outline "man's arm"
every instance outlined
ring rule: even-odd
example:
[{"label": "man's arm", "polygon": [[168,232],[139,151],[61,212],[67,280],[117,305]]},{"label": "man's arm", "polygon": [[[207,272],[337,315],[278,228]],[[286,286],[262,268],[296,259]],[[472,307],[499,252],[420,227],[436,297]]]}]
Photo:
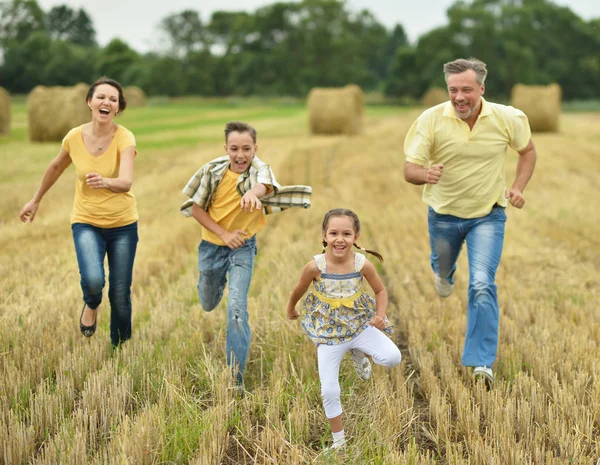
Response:
[{"label": "man's arm", "polygon": [[512,187],[506,190],[506,198],[510,200],[511,205],[519,209],[523,207],[525,203],[523,193],[533,173],[535,167],[537,156],[536,149],[531,139],[527,145],[523,150],[519,151],[519,158],[517,166],[515,182],[514,180]]},{"label": "man's arm", "polygon": [[437,184],[443,172],[443,164],[438,164],[432,165],[428,168],[419,165],[411,162],[406,161],[404,167],[404,177],[406,181],[416,185],[431,184]]}]

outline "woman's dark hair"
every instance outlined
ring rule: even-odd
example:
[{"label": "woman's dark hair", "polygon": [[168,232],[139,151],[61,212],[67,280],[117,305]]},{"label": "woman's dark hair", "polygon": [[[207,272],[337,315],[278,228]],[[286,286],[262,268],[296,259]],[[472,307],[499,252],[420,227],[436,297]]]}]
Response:
[{"label": "woman's dark hair", "polygon": [[90,87],[87,94],[86,99],[86,103],[92,98],[96,89],[99,85],[106,84],[111,86],[117,89],[119,98],[119,112],[123,112],[126,108],[127,104],[121,84],[117,81],[106,76],[102,76],[93,83]]},{"label": "woman's dark hair", "polygon": [[[324,236],[327,230],[328,224],[332,217],[344,216],[348,217],[352,220],[355,232],[357,235],[360,231],[360,221],[357,215],[353,211],[346,209],[339,208],[328,211],[325,215],[322,226],[322,232]],[[378,252],[366,249],[361,247],[354,243],[353,245],[357,248],[363,251],[376,256],[379,260],[383,262],[383,258]],[[323,249],[323,254],[328,243],[324,240],[322,241]]]}]

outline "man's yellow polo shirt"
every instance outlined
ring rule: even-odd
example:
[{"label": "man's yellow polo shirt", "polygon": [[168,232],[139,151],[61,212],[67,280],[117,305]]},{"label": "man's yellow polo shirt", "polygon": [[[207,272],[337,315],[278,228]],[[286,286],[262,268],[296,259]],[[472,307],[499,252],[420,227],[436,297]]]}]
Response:
[{"label": "man's yellow polo shirt", "polygon": [[486,216],[496,203],[504,207],[508,204],[505,195],[506,184],[505,177],[505,160],[508,146],[519,152],[526,148],[532,135],[527,118],[523,112],[513,107],[488,102],[481,98],[481,112],[472,130],[465,121],[458,118],[450,101],[437,105],[425,111],[412,125],[406,137],[404,146],[406,161],[423,166],[444,163],[443,173],[438,184],[426,184],[423,193],[423,201],[432,207],[437,213],[453,215],[462,218],[476,218]]},{"label": "man's yellow polo shirt", "polygon": [[[212,203],[209,207],[207,211],[210,217],[223,228],[231,232],[235,230],[243,230],[248,234],[247,239],[255,235],[266,223],[265,215],[262,208],[249,212],[242,210],[240,206],[241,197],[235,188],[240,175],[235,173],[228,169],[222,179],[218,186]],[[220,237],[206,228],[202,228],[202,238],[207,241],[220,246],[225,246],[226,244]]]}]

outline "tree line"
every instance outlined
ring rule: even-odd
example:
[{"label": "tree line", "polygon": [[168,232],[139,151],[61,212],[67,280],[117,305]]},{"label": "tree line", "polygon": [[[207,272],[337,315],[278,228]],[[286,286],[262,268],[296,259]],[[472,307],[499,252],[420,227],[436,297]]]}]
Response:
[{"label": "tree line", "polygon": [[217,11],[205,22],[198,11],[187,10],[164,17],[157,28],[168,44],[163,49],[141,54],[121,40],[116,38],[103,47],[97,44],[94,23],[84,10],[61,5],[44,12],[35,0],[6,0],[0,3],[0,85],[13,93],[26,93],[37,85],[71,85],[81,82],[90,83],[100,75],[108,75],[128,85],[138,85],[150,95],[180,96],[185,95],[223,96],[233,95],[305,96],[312,87],[342,86],[353,82],[368,91],[383,91],[388,97],[416,99],[432,86],[444,86],[442,64],[455,58],[474,56],[486,61],[490,73],[486,82],[488,94],[506,98],[515,83],[536,84],[560,83],[565,99],[592,99],[600,96],[600,17],[586,22],[567,7],[558,6],[549,0],[458,0],[447,11],[448,23],[424,34],[410,44],[401,23],[389,30],[368,10],[350,11],[342,0],[304,0],[298,3],[277,2],[250,12]]}]

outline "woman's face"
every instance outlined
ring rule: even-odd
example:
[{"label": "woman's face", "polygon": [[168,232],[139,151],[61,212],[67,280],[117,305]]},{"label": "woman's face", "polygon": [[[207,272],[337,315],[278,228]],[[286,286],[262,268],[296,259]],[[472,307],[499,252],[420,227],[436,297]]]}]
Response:
[{"label": "woman's face", "polygon": [[112,119],[119,109],[119,93],[116,88],[108,84],[100,84],[95,89],[91,99],[87,101],[92,113],[92,119],[103,121],[107,121]]}]

